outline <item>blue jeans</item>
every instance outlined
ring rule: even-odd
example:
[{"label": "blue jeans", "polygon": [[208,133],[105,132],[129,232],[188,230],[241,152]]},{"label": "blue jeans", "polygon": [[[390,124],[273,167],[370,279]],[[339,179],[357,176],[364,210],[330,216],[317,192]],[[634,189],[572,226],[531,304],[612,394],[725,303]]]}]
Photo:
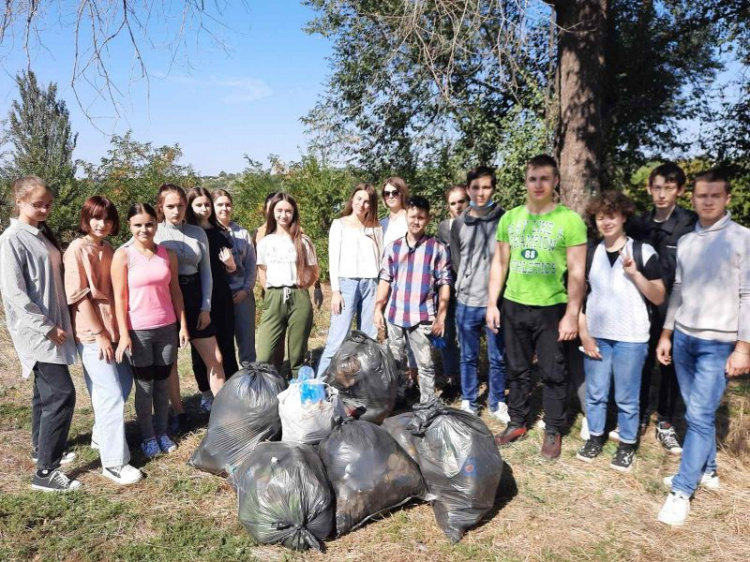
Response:
[{"label": "blue jeans", "polygon": [[374,324],[374,310],[378,279],[366,278],[340,278],[339,282],[341,295],[343,300],[343,306],[340,314],[336,315],[331,312],[331,321],[325,348],[319,362],[317,373],[318,378],[322,377],[329,366],[332,358],[350,331],[352,322],[356,314],[357,319],[356,328],[373,339],[377,338],[377,329]]},{"label": "blue jeans", "polygon": [[488,402],[491,411],[497,408],[499,402],[505,402],[506,367],[503,355],[504,351],[504,342],[501,331],[495,334],[487,328],[485,320],[486,307],[473,307],[464,305],[459,302],[456,307],[456,320],[461,352],[461,360],[460,364],[462,396],[463,400],[468,400],[473,408],[477,407],[478,382],[477,371],[481,332],[485,331],[489,358],[489,373],[488,377],[489,395]]},{"label": "blue jeans", "polygon": [[452,290],[445,320],[444,340],[447,345],[441,349],[442,369],[444,376],[453,378],[460,373],[460,352],[456,340],[457,331],[456,322],[456,300],[455,295]]},{"label": "blue jeans", "polygon": [[634,445],[638,439],[640,386],[643,366],[648,350],[648,342],[638,343],[623,342],[606,339],[595,338],[602,359],[598,360],[585,356],[584,363],[586,382],[586,416],[591,436],[600,436],[604,433],[611,381],[614,377],[615,391],[615,400],[618,410],[618,419],[620,442]]},{"label": "blue jeans", "polygon": [[735,347],[734,343],[700,339],[674,330],[672,356],[681,393],[686,406],[686,415],[687,431],[683,446],[682,456],[678,473],[673,480],[672,490],[681,492],[689,496],[695,491],[703,473],[711,473],[717,469],[716,454],[716,432],[715,423],[716,413],[727,384],[725,369],[726,362]]},{"label": "blue jeans", "polygon": [[132,387],[133,376],[129,365],[126,361],[108,363],[99,357],[99,346],[95,343],[79,344],[78,347],[84,368],[85,381],[91,399],[95,422],[92,432],[92,440],[98,444],[102,467],[117,468],[130,462],[130,452],[125,438],[124,421],[124,405]]}]

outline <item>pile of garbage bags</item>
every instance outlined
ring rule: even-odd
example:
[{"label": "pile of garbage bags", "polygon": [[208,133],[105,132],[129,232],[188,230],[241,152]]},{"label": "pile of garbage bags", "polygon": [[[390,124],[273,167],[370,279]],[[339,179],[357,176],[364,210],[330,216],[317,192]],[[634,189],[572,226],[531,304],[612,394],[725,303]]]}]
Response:
[{"label": "pile of garbage bags", "polygon": [[360,331],[352,330],[333,357],[324,378],[327,383],[337,389],[343,401],[353,409],[362,407],[366,409],[359,419],[379,424],[393,412],[399,391],[399,379],[395,361],[389,349]]},{"label": "pile of garbage bags", "polygon": [[[413,411],[391,417],[397,384],[391,358],[377,342],[355,332],[349,336],[348,360],[341,356],[324,381],[314,379],[311,370],[300,369],[300,378],[288,385],[270,365],[251,364],[231,378],[217,395],[212,408],[208,432],[189,464],[217,475],[229,474],[229,481],[238,494],[239,519],[258,544],[279,543],[296,550],[322,549],[325,540],[354,530],[371,519],[412,501],[431,501],[438,524],[450,541],[458,542],[466,531],[482,520],[494,505],[503,465],[491,432],[478,417],[446,406],[436,399],[414,407]],[[342,395],[357,396],[357,414],[371,405],[378,415],[356,418],[346,415]],[[357,360],[359,369],[341,369],[342,363]],[[377,381],[367,381],[370,376],[378,377]]]}]

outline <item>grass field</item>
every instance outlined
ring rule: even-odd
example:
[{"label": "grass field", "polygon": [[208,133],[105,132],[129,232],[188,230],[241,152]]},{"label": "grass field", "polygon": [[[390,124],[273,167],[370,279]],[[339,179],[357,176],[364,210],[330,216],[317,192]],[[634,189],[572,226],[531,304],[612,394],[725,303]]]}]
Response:
[{"label": "grass field", "polygon": [[[29,457],[31,384],[20,379],[19,366],[0,317],[0,561],[150,561],[359,560],[384,562],[405,560],[680,561],[704,560],[741,561],[750,560],[750,383],[747,378],[732,382],[720,409],[719,437],[721,445],[719,456],[722,489],[717,492],[697,491],[687,527],[679,530],[670,529],[654,521],[666,495],[660,479],[675,472],[679,459],[664,453],[654,439],[652,427],[643,440],[634,473],[623,475],[608,468],[615,445],[608,443],[603,456],[590,465],[575,460],[580,418],[563,442],[563,456],[555,463],[546,462],[538,455],[542,434],[534,429],[527,440],[501,451],[506,465],[493,514],[477,528],[469,532],[458,545],[451,545],[436,526],[430,505],[414,504],[370,523],[353,533],[328,542],[324,553],[295,553],[279,547],[256,546],[237,519],[235,493],[224,480],[192,469],[186,462],[203,437],[206,417],[196,416],[196,430],[180,440],[178,452],[147,462],[137,450],[138,434],[131,400],[128,406],[128,436],[133,452],[133,464],[142,467],[148,478],[134,487],[120,487],[101,477],[97,452],[89,449],[93,411],[78,368],[73,370],[79,397],[69,441],[78,458],[67,471],[82,482],[82,491],[67,495],[50,495],[31,491],[30,482],[34,467]],[[188,409],[197,411],[197,390],[189,368],[189,353],[182,352],[180,365],[183,393]],[[310,346],[322,346],[328,315],[318,314]],[[489,427],[496,431],[501,427],[482,414]]]}]

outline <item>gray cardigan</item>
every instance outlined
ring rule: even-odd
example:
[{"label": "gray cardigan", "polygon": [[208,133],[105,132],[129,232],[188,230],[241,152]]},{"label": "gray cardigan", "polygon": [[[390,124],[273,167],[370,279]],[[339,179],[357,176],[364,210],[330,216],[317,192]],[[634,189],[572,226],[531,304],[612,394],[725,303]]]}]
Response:
[{"label": "gray cardigan", "polygon": [[[68,365],[75,364],[76,349],[64,286],[61,253],[38,228],[18,220],[12,220],[10,226],[0,235],[0,290],[6,314],[7,327],[22,365],[23,378],[28,378],[36,362]],[[67,338],[61,346],[56,345],[46,336],[56,325],[66,332]]]}]

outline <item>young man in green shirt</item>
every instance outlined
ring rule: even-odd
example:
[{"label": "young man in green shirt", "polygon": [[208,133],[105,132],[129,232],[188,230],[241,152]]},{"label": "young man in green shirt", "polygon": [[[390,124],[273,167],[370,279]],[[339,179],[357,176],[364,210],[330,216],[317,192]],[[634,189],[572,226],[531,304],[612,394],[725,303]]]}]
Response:
[{"label": "young man in green shirt", "polygon": [[[503,321],[509,394],[508,407],[511,421],[504,431],[496,436],[496,443],[502,447],[525,436],[532,382],[532,363],[535,353],[543,384],[543,403],[546,432],[541,454],[550,460],[559,457],[561,449],[561,431],[566,423],[566,405],[568,387],[565,344],[576,338],[578,333],[578,316],[584,294],[584,285],[587,237],[585,224],[579,215],[556,202],[555,191],[559,183],[559,174],[555,159],[541,154],[528,162],[526,172],[527,203],[505,213],[498,224],[496,249],[491,267],[486,318],[488,327],[496,332]],[[498,304],[501,293],[503,298],[500,311]]]}]

